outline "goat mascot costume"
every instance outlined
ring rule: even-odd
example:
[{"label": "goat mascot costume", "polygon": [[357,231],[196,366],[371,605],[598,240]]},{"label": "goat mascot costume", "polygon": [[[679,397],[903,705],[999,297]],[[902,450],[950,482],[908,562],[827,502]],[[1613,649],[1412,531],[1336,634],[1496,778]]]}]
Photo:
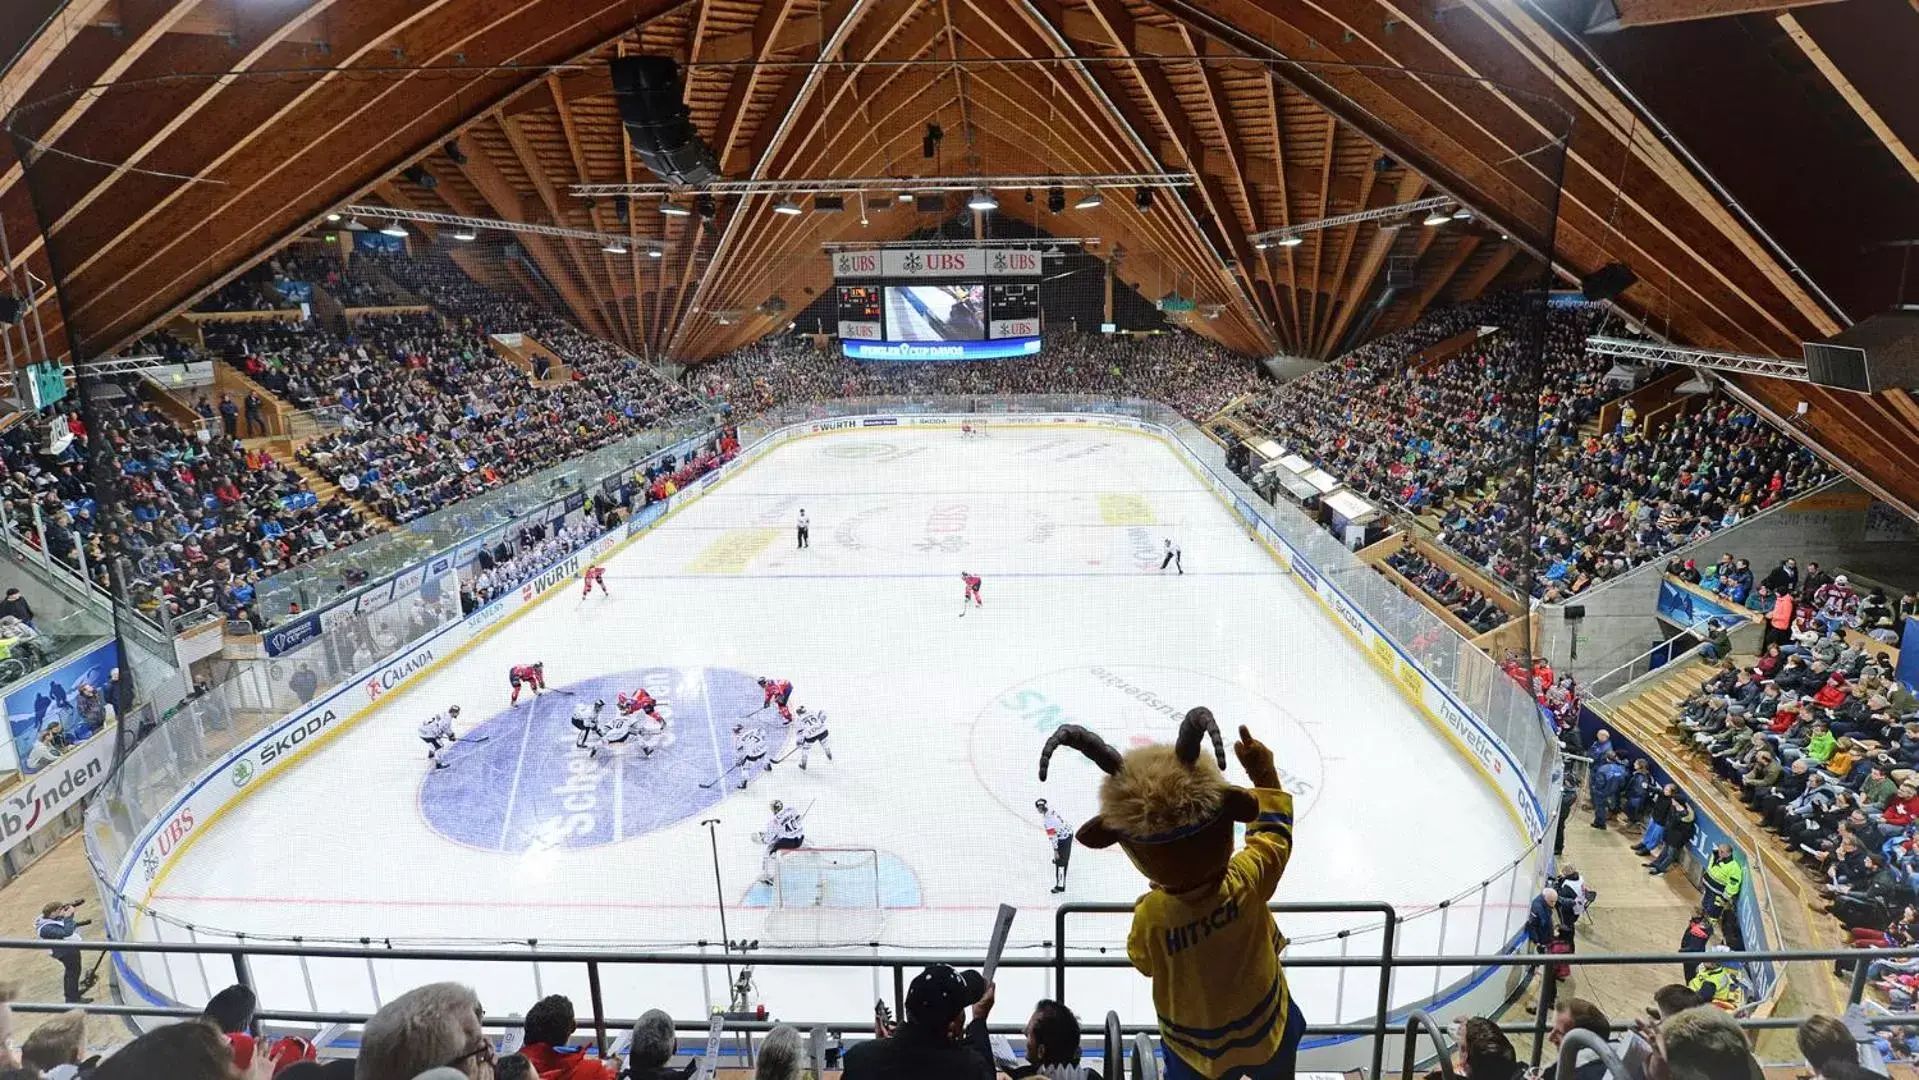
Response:
[{"label": "goat mascot costume", "polygon": [[[1174,745],[1146,744],[1122,755],[1098,735],[1078,725],[1063,725],[1052,733],[1041,754],[1039,778],[1045,781],[1052,753],[1062,745],[1078,750],[1106,774],[1099,791],[1099,813],[1077,829],[1077,842],[1095,850],[1119,845],[1152,886],[1137,902],[1128,941],[1128,957],[1135,968],[1151,979],[1170,1080],[1269,1080],[1291,1078],[1305,1020],[1291,999],[1278,956],[1285,943],[1267,909],[1293,848],[1292,798],[1281,786],[1271,751],[1242,726],[1233,750],[1254,787],[1234,787],[1223,775],[1226,757],[1217,723],[1207,708],[1194,708],[1185,715]],[[1234,851],[1235,823],[1245,824],[1244,846]],[[1209,735],[1217,763],[1201,753]]]}]

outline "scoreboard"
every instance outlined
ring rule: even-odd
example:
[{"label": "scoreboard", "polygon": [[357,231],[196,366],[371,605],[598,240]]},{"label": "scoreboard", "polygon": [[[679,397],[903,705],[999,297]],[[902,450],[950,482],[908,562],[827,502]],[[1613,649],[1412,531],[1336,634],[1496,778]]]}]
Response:
[{"label": "scoreboard", "polygon": [[882,291],[879,286],[863,285],[843,285],[838,287],[838,317],[839,335],[844,339],[877,341],[883,337],[882,316]]},{"label": "scoreboard", "polygon": [[1041,333],[1039,285],[1035,283],[1012,283],[989,285],[989,339],[1036,337]]},{"label": "scoreboard", "polygon": [[1038,354],[1043,330],[1040,296],[1041,251],[1036,248],[884,247],[874,250],[839,251],[833,255],[839,333],[844,354],[855,359],[924,361],[986,359]]}]

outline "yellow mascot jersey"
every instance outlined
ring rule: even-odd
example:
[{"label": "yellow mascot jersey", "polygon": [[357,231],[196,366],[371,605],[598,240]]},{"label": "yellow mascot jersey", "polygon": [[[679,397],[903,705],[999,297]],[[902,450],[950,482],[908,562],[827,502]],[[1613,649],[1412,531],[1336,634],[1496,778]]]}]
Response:
[{"label": "yellow mascot jersey", "polygon": [[1136,969],[1153,980],[1154,1001],[1165,1047],[1205,1077],[1218,1077],[1237,1067],[1265,1064],[1276,1055],[1286,1028],[1290,997],[1277,957],[1284,942],[1266,908],[1287,865],[1292,846],[1292,798],[1282,789],[1256,788],[1261,815],[1246,827],[1243,847],[1234,854],[1218,886],[1176,896],[1155,889],[1138,900],[1128,942],[1128,957]]}]

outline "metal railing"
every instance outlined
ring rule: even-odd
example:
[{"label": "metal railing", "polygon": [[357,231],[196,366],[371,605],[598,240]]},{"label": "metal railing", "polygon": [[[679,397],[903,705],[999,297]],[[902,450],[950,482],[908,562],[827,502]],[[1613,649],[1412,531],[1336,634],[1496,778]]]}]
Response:
[{"label": "metal railing", "polygon": [[[60,943],[92,956],[112,958],[116,982],[126,956],[144,953],[192,956],[204,972],[210,963],[221,970],[217,980],[207,971],[207,990],[234,984],[253,987],[256,967],[267,960],[343,960],[365,963],[370,970],[402,964],[428,965],[417,979],[386,987],[395,994],[426,982],[459,977],[464,966],[517,961],[518,957],[480,950],[215,943],[137,943],[70,940]],[[1284,956],[1286,971],[1349,967],[1384,972],[1388,981],[1398,972],[1460,964],[1509,969],[1530,979],[1535,970],[1550,967],[1677,967],[1702,961],[1701,953],[1515,953],[1467,957],[1415,955]],[[737,962],[737,955],[604,950],[542,952],[541,963],[554,971],[579,968],[589,989],[580,1024],[600,1036],[599,1047],[611,1045],[604,1033],[632,1025],[634,1018],[608,1013],[604,995],[593,991],[609,969],[629,967],[696,966],[706,970]],[[894,1009],[903,1008],[908,973],[936,963],[978,968],[982,954],[902,954],[884,957],[838,954],[768,954],[755,954],[756,965],[783,968],[878,968],[889,971]],[[1711,954],[1724,964],[1852,961],[1854,967],[1846,998],[1848,1008],[1862,1003],[1872,962],[1919,960],[1919,946],[1887,949],[1775,950]],[[1428,1010],[1409,1009],[1399,1021],[1378,1016],[1356,1023],[1307,1023],[1306,1037],[1342,1036],[1371,1039],[1372,1076],[1381,1076],[1389,1039],[1401,1039],[1403,1054],[1420,1030],[1432,1035],[1441,1058],[1447,1046]],[[16,1013],[43,1014],[77,1010],[93,1015],[141,1019],[185,1019],[200,1015],[201,1008],[183,1000],[158,1004],[13,1002]],[[371,1012],[314,1009],[292,1010],[267,1006],[255,1015],[277,1031],[312,1031],[326,1024],[364,1025]],[[726,1019],[728,1029],[760,1033],[784,1023],[804,1030],[817,1025],[852,1034],[871,1030],[871,1016],[851,1017],[782,1017]],[[1532,1036],[1532,1063],[1542,1061],[1555,1002],[1555,979],[1545,979],[1534,1014],[1523,1021],[1499,1022],[1502,1032]],[[1919,1029],[1919,1012],[1860,1015],[1859,1022],[1872,1029]],[[1797,1017],[1734,1015],[1730,1019],[1746,1030],[1794,1029],[1802,1022]],[[1132,965],[1123,955],[1104,955],[1066,960],[1073,969],[1125,969]],[[1005,956],[998,963],[1003,970],[1052,969],[1059,961],[1049,957]],[[40,939],[0,939],[0,953],[44,953],[50,943]],[[484,1028],[501,1031],[520,1027],[518,1014],[490,1014],[483,1019]],[[1117,1024],[1119,1036],[1155,1035],[1156,1026]],[[1583,1040],[1562,1041],[1559,1055],[1597,1049]],[[680,1031],[706,1031],[706,1019],[676,1019]],[[1116,1028],[1111,1021],[1087,1038],[1102,1047]],[[994,1033],[1017,1034],[1020,1024],[989,1024]],[[1073,1003],[1062,984],[1054,997],[1070,1007]],[[1078,1011],[1096,1013],[1099,1003],[1083,1000]],[[564,980],[551,977],[539,995]],[[1346,907],[1386,907],[1357,903]]]}]

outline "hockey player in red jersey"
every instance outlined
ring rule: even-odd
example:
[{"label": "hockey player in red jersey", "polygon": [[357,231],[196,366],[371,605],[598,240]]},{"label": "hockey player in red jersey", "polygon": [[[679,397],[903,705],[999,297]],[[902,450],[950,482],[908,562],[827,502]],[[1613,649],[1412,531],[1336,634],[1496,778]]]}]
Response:
[{"label": "hockey player in red jersey", "polygon": [[512,689],[511,705],[516,705],[523,684],[528,685],[536,696],[546,689],[543,671],[543,662],[537,662],[529,665],[517,665],[510,669],[509,678]]},{"label": "hockey player in red jersey", "polygon": [[590,595],[594,586],[598,585],[603,595],[610,595],[604,583],[605,568],[597,565],[589,565],[585,570],[583,576],[583,599]]},{"label": "hockey player in red jersey", "polygon": [[971,601],[973,606],[983,606],[983,602],[980,597],[982,579],[976,575],[963,571],[961,575],[965,586],[965,592],[963,597],[961,617],[965,616],[967,609],[967,601]]},{"label": "hockey player in red jersey", "polygon": [[765,695],[761,709],[765,708],[769,705],[776,705],[784,724],[790,725],[793,721],[793,716],[788,706],[793,688],[790,681],[762,677],[757,680]]},{"label": "hockey player in red jersey", "polygon": [[624,716],[636,712],[642,712],[656,720],[661,719],[657,711],[657,701],[643,688],[638,688],[631,695],[621,692],[616,697],[616,705],[620,714]]}]

